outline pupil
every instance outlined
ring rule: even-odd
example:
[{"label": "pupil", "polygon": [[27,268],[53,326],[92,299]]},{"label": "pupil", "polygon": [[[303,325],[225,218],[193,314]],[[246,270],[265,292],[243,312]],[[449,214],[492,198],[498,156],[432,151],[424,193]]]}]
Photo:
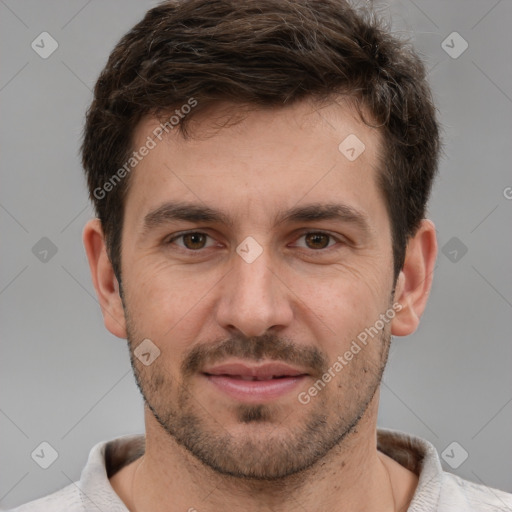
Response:
[{"label": "pupil", "polygon": [[190,233],[192,234],[188,234],[184,235],[184,241],[187,248],[192,249],[198,249],[203,247],[204,245],[205,237],[203,234],[197,233]]},{"label": "pupil", "polygon": [[306,235],[307,244],[313,246],[313,248],[323,248],[327,247],[328,243],[328,236],[324,234],[320,233],[312,233],[314,234],[310,234]]}]

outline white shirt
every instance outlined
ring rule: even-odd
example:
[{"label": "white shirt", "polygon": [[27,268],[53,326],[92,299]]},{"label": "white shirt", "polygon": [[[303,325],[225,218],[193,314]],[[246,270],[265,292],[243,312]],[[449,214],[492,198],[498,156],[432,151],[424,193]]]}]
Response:
[{"label": "white shirt", "polygon": [[[470,482],[450,473],[443,471],[438,454],[434,446],[426,440],[398,431],[378,428],[377,433],[378,449],[419,476],[418,486],[407,512],[512,512],[512,494]],[[80,480],[54,493],[11,510],[10,512],[99,512],[128,512],[127,508],[110,485],[109,478],[124,466],[135,460],[144,453],[145,443],[145,435],[128,435],[109,441],[100,442],[92,448],[87,463],[82,472]]]}]

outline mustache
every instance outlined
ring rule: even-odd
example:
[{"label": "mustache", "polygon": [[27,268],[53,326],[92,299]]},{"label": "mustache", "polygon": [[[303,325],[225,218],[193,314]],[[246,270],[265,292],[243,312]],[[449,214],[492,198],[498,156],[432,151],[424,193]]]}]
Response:
[{"label": "mustache", "polygon": [[191,349],[184,359],[181,365],[181,371],[184,376],[189,376],[200,371],[206,366],[232,357],[259,362],[264,359],[275,360],[307,368],[310,374],[321,376],[328,370],[328,360],[318,348],[298,345],[292,341],[277,336],[271,333],[256,337],[238,336],[212,343],[198,345]]}]

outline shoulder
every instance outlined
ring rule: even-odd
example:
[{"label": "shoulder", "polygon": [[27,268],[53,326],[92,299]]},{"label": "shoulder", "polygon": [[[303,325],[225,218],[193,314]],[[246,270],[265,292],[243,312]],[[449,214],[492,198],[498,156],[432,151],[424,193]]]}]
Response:
[{"label": "shoulder", "polygon": [[462,510],[469,512],[512,512],[512,494],[506,492],[469,481],[451,473],[444,472],[443,475],[438,511],[443,512],[448,512]]},{"label": "shoulder", "polygon": [[71,484],[54,493],[38,499],[29,502],[6,512],[83,512],[86,510],[80,496],[80,494],[75,484]]},{"label": "shoulder", "polygon": [[512,494],[480,484],[475,483],[443,470],[438,452],[432,443],[426,440],[400,431],[379,428],[377,433],[378,449],[406,468],[419,476],[418,484],[407,512],[512,512]]},{"label": "shoulder", "polygon": [[128,510],[111,485],[109,477],[134,460],[144,452],[145,442],[145,435],[127,435],[108,441],[103,441],[96,444],[90,451],[87,462],[82,471],[80,479],[53,493],[26,503],[5,512],[96,512],[100,511],[117,512],[127,512]]},{"label": "shoulder", "polygon": [[53,493],[38,499],[29,502],[4,512],[98,512],[98,510],[112,512],[128,512],[128,510],[110,487],[101,486],[91,489],[87,493],[79,488],[80,482],[75,482]]}]

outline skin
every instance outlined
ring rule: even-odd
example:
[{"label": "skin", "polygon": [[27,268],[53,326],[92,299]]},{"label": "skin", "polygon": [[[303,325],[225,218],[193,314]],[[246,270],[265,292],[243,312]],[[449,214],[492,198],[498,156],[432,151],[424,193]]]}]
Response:
[{"label": "skin", "polygon": [[[226,103],[191,121],[192,138],[185,140],[176,130],[165,137],[132,171],[130,189],[126,199],[122,246],[122,295],[107,254],[100,222],[92,219],[84,229],[84,242],[107,329],[119,338],[128,338],[131,352],[147,337],[160,349],[160,356],[147,367],[131,354],[135,376],[145,399],[146,454],[111,477],[112,486],[131,511],[180,511],[192,509],[208,512],[238,508],[249,511],[334,510],[377,511],[406,510],[417,485],[417,476],[375,448],[380,379],[387,359],[390,335],[405,336],[415,331],[428,299],[437,249],[434,224],[425,219],[408,243],[405,264],[394,282],[390,223],[383,196],[376,183],[380,132],[363,124],[349,104],[339,101],[326,106],[304,102],[284,108],[248,111],[240,122],[218,129],[212,124],[231,112]],[[194,350],[207,349],[217,362],[285,359],[287,354],[309,374],[299,388],[260,407],[247,406],[220,392],[197,371],[184,372],[182,365]],[[402,306],[391,321],[306,405],[299,403],[297,393],[308,390],[326,368],[346,352],[357,335],[375,323],[396,302]],[[223,211],[231,223],[173,221],[144,230],[144,217],[165,203],[180,200]],[[366,220],[367,229],[349,221],[331,220],[274,223],[276,214],[291,207],[342,202],[361,213]],[[350,133],[365,143],[364,153],[351,162],[337,148]],[[249,264],[235,252],[238,245],[250,235],[264,250],[256,260]],[[134,132],[134,147],[140,147],[159,123],[153,118],[144,118]],[[183,238],[169,242],[169,237],[191,230],[210,235],[204,248],[192,250],[198,246]],[[334,236],[319,248],[304,232],[320,232]],[[258,360],[252,348],[262,349]],[[306,356],[316,354],[318,365]]]}]

